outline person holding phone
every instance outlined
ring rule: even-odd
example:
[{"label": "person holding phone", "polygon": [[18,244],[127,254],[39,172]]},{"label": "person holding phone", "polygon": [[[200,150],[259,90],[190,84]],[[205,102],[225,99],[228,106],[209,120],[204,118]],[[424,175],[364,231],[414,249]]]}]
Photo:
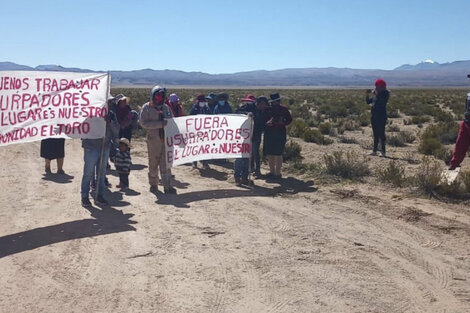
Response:
[{"label": "person holding phone", "polygon": [[374,140],[373,150],[371,154],[373,156],[377,155],[379,141],[381,144],[381,157],[386,157],[386,153],[385,142],[386,144],[385,128],[387,120],[387,111],[386,107],[389,99],[389,92],[386,88],[386,82],[382,79],[377,79],[375,82],[375,90],[373,91],[369,89],[366,90],[366,103],[370,105],[371,109],[371,123],[373,132]]}]

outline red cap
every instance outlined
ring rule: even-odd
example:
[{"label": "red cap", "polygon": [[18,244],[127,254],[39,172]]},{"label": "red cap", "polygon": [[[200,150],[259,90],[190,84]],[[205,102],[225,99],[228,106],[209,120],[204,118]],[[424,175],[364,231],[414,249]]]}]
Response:
[{"label": "red cap", "polygon": [[375,87],[379,87],[386,88],[386,82],[382,79],[377,79],[375,82]]}]

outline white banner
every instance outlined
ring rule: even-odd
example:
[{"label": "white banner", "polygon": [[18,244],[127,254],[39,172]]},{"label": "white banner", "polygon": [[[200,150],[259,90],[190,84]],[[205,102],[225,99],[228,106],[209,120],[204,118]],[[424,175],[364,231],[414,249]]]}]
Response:
[{"label": "white banner", "polygon": [[50,138],[103,138],[105,131],[105,122],[103,118],[107,113],[106,103],[109,91],[110,80],[107,73],[82,73],[27,71],[0,71],[0,146],[29,142]]},{"label": "white banner", "polygon": [[165,128],[166,158],[167,166],[170,167],[198,160],[234,158],[246,158],[250,157],[251,151],[252,125],[251,118],[245,115],[229,114],[231,115],[193,115],[169,119]]}]

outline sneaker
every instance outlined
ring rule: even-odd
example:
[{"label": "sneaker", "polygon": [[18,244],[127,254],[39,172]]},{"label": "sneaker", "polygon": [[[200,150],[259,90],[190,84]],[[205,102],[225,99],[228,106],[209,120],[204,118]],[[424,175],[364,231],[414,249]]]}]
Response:
[{"label": "sneaker", "polygon": [[176,194],[177,192],[177,191],[174,187],[170,186],[169,187],[165,187],[164,189],[164,193],[167,194]]},{"label": "sneaker", "polygon": [[52,173],[50,167],[45,167],[45,173],[47,174],[51,174]]},{"label": "sneaker", "polygon": [[92,205],[88,197],[82,197],[81,201],[81,205],[86,208],[91,207]]},{"label": "sneaker", "polygon": [[207,170],[210,169],[209,165],[208,164],[204,164],[203,167],[203,169]]},{"label": "sneaker", "polygon": [[386,157],[386,153],[385,152],[381,152],[380,158],[381,157],[385,158]]},{"label": "sneaker", "polygon": [[235,177],[235,182],[236,186],[241,186],[242,182],[241,184],[241,178],[237,177],[236,179]]},{"label": "sneaker", "polygon": [[63,169],[59,169],[58,171],[57,169],[57,174],[64,175],[65,175],[65,171]]},{"label": "sneaker", "polygon": [[107,205],[109,204],[108,201],[107,201],[102,197],[104,196],[98,196],[95,200],[95,204],[100,205]]},{"label": "sneaker", "polygon": [[241,180],[241,184],[247,186],[252,186],[254,185],[253,181],[248,179],[249,178],[246,178]]},{"label": "sneaker", "polygon": [[369,154],[372,156],[377,156],[377,152],[375,151],[374,151]]},{"label": "sneaker", "polygon": [[157,185],[151,185],[150,188],[150,192],[153,193],[157,193],[159,192],[158,187]]}]

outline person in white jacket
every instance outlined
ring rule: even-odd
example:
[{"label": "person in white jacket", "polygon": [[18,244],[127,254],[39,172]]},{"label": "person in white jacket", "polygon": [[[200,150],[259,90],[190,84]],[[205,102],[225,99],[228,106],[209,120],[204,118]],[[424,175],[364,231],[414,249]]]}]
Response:
[{"label": "person in white jacket", "polygon": [[160,170],[164,192],[168,194],[176,194],[176,189],[171,186],[171,174],[166,165],[165,148],[165,141],[164,127],[167,123],[167,119],[172,117],[171,109],[165,103],[166,93],[166,89],[156,85],[151,91],[151,97],[150,101],[144,104],[140,113],[140,123],[147,133],[147,141],[149,164],[149,171],[148,175],[150,187],[150,191],[154,193],[158,193],[158,170]]}]

